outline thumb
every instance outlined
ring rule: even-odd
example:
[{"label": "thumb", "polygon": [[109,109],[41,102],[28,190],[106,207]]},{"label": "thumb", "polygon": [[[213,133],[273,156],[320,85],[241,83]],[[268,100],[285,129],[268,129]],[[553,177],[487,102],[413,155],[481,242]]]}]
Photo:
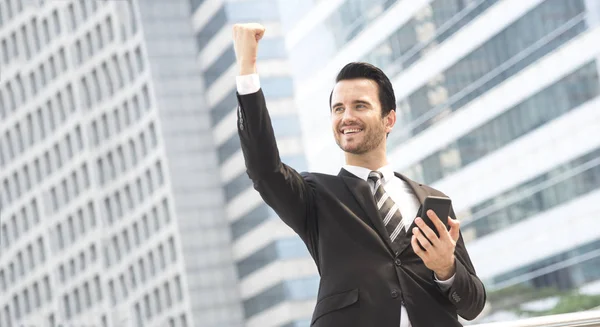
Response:
[{"label": "thumb", "polygon": [[460,234],[460,221],[456,219],[453,219],[449,217],[448,219],[448,223],[450,227],[450,228],[449,232],[452,239],[456,242],[458,241]]},{"label": "thumb", "polygon": [[255,36],[256,36],[256,40],[257,42],[261,40],[263,37],[265,32],[265,28],[263,28],[265,27],[258,29]]}]

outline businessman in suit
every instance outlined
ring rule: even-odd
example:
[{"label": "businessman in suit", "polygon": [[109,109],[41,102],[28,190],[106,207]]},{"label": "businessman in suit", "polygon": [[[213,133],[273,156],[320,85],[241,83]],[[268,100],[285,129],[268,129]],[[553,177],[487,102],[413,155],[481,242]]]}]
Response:
[{"label": "businessman in suit", "polygon": [[239,74],[236,79],[238,91],[238,131],[249,177],[265,202],[302,238],[315,262],[321,277],[316,305],[311,326],[324,327],[372,326],[381,327],[446,327],[461,326],[458,315],[470,321],[480,314],[485,304],[486,295],[483,284],[477,276],[464,244],[454,212],[450,211],[447,229],[431,209],[426,215],[434,222],[440,237],[418,217],[423,200],[427,195],[446,196],[439,191],[411,180],[393,171],[386,157],[386,138],[396,122],[395,99],[391,83],[380,69],[365,63],[350,63],[339,72],[330,99],[330,111],[333,134],[338,145],[344,151],[346,163],[337,176],[315,173],[300,173],[281,162],[264,96],[261,90],[256,68],[258,42],[266,32],[260,24],[238,24],[232,28]]}]

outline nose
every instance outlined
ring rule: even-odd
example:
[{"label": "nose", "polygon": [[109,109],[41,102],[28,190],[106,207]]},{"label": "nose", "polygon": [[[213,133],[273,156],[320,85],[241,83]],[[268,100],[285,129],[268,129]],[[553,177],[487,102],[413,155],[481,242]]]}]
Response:
[{"label": "nose", "polygon": [[356,121],[355,113],[351,109],[347,109],[346,111],[345,109],[342,118],[342,124],[346,124],[351,123]]}]

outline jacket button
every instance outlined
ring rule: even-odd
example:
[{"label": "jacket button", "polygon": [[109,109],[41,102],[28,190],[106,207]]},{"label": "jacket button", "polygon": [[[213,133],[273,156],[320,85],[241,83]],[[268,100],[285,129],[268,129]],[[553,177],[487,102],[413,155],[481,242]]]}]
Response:
[{"label": "jacket button", "polygon": [[396,258],[394,262],[396,266],[399,266],[397,267],[401,266],[401,260],[398,258]]},{"label": "jacket button", "polygon": [[399,294],[398,290],[394,289],[391,292],[391,297],[395,299],[396,298],[398,298]]},{"label": "jacket button", "polygon": [[457,302],[457,303],[461,301],[461,299],[459,295],[455,292],[454,291],[451,295],[452,299],[456,302]]}]

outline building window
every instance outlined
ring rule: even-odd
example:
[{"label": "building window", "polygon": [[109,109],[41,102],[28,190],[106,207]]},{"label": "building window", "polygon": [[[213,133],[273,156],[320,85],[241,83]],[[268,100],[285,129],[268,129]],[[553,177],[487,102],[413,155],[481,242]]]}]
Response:
[{"label": "building window", "polygon": [[32,270],[35,264],[34,265],[33,248],[31,244],[27,246],[27,250],[28,264],[27,269],[28,271]]},{"label": "building window", "polygon": [[13,299],[13,306],[16,318],[19,319],[21,318],[21,313],[20,309],[19,300],[16,294],[15,296],[14,294]]},{"label": "building window", "polygon": [[141,304],[137,303],[135,305],[135,310],[137,323],[137,327],[142,327],[143,325],[143,321],[142,314],[140,309],[140,305]]},{"label": "building window", "polygon": [[71,315],[70,305],[69,296],[64,294],[63,299],[64,312],[67,319],[70,319]]},{"label": "building window", "polygon": [[69,261],[70,273],[70,277],[75,277],[76,273],[77,272],[75,263],[74,259],[70,259]]},{"label": "building window", "polygon": [[47,276],[45,276],[43,280],[45,293],[47,302],[50,302],[52,298],[52,292],[51,287],[49,281],[49,277]]},{"label": "building window", "polygon": [[152,312],[150,304],[150,300],[148,295],[145,295],[144,300],[146,316],[147,319],[150,319],[152,316]]},{"label": "building window", "polygon": [[172,302],[171,291],[169,282],[165,282],[164,287],[164,292],[165,294],[167,307],[169,308],[172,306]]},{"label": "building window", "polygon": [[140,73],[143,72],[144,68],[144,59],[142,55],[141,49],[139,47],[135,49],[135,54],[138,72]]},{"label": "building window", "polygon": [[70,21],[70,26],[72,31],[76,30],[77,26],[77,19],[75,13],[74,6],[75,5],[71,4],[68,6],[68,10]]},{"label": "building window", "polygon": [[[84,210],[80,208],[77,212],[77,216],[79,228],[79,234],[81,235],[85,234],[86,230],[85,221],[83,211]],[[77,182],[75,182],[75,185],[77,185]],[[75,191],[78,193],[78,190]]]},{"label": "building window", "polygon": [[86,308],[87,308],[91,307],[92,303],[90,289],[88,282],[85,282],[84,285],[84,293]]},{"label": "building window", "polygon": [[167,198],[163,199],[162,204],[164,219],[165,222],[169,222],[170,220],[170,215],[168,203]]},{"label": "building window", "polygon": [[63,249],[64,247],[64,240],[62,232],[62,225],[59,223],[56,227],[56,236],[57,242],[59,249]]},{"label": "building window", "polygon": [[75,311],[76,313],[80,313],[81,311],[81,304],[80,300],[79,289],[75,289],[74,293]]},{"label": "building window", "polygon": [[71,112],[75,112],[77,109],[75,104],[75,100],[72,86],[69,84],[66,89],[67,91],[68,103],[68,107],[69,107]]},{"label": "building window", "polygon": [[136,189],[138,196],[138,202],[141,203],[145,200],[144,199],[145,194],[144,189],[142,186],[142,182],[140,178],[137,178],[136,181]]},{"label": "building window", "polygon": [[134,95],[132,99],[132,104],[134,112],[134,115],[135,119],[140,119],[142,115],[142,110],[139,102],[138,95]]},{"label": "building window", "polygon": [[145,282],[146,278],[145,269],[144,261],[142,257],[140,260],[139,258],[138,264],[140,275],[141,281],[144,282]]},{"label": "building window", "polygon": [[46,258],[45,254],[45,250],[43,241],[42,237],[39,237],[37,241],[38,243],[39,252],[40,256],[40,262],[44,263]]},{"label": "building window", "polygon": [[100,140],[100,138],[99,131],[96,120],[91,123],[91,130],[92,140],[92,144],[96,146],[99,144]]},{"label": "building window", "polygon": [[122,203],[121,196],[120,192],[116,192],[115,197],[115,201],[117,209],[117,218],[121,218],[123,215],[123,208]]},{"label": "building window", "polygon": [[150,231],[148,222],[148,218],[145,214],[142,218],[142,221],[144,233],[144,239],[147,239],[150,235]]},{"label": "building window", "polygon": [[136,288],[137,287],[135,275],[134,268],[135,267],[131,266],[129,268],[129,272],[131,284],[132,288]]},{"label": "building window", "polygon": [[176,276],[175,279],[176,289],[177,297],[178,301],[182,301],[183,299],[183,291],[182,289],[181,280],[179,276]]},{"label": "building window", "polygon": [[116,305],[116,297],[114,285],[113,280],[109,281],[109,286],[110,292],[111,302],[113,306]]},{"label": "building window", "polygon": [[122,131],[121,118],[120,120],[119,109],[117,108],[116,107],[113,111],[113,120],[115,124],[115,127],[116,133],[120,133]]},{"label": "building window", "polygon": [[124,230],[122,233],[123,242],[124,244],[126,254],[127,252],[128,254],[131,248],[130,245],[129,233],[128,230]]},{"label": "building window", "polygon": [[175,247],[174,238],[172,237],[170,237],[168,241],[169,245],[170,253],[171,257],[171,261],[174,262],[177,260],[176,248]]},{"label": "building window", "polygon": [[157,313],[161,313],[162,311],[162,307],[160,293],[160,288],[156,288],[154,291],[154,295],[156,307],[156,311]]},{"label": "building window", "polygon": [[133,65],[133,61],[128,51],[126,54],[125,52],[125,60],[127,68],[127,70],[129,78],[129,82],[133,81],[135,79],[135,75]]},{"label": "building window", "polygon": [[164,248],[163,244],[160,244],[158,248],[159,254],[159,264],[161,269],[164,269],[166,266],[166,262]]},{"label": "building window", "polygon": [[70,239],[70,243],[72,243],[74,242],[76,238],[74,225],[72,217],[68,217],[68,226]]},{"label": "building window", "polygon": [[121,250],[119,244],[118,238],[115,234],[115,236],[113,236],[112,240],[114,252],[116,256],[117,260],[117,262],[120,261],[121,257]]},{"label": "building window", "polygon": [[83,91],[83,97],[84,101],[83,103],[84,107],[88,108],[92,106],[91,96],[90,92],[90,88],[86,77],[83,77],[81,80],[81,88]]},{"label": "building window", "polygon": [[[126,163],[124,154],[123,149],[121,145],[119,145],[117,149],[117,155],[121,170],[121,171],[125,171],[127,169],[127,165]],[[133,205],[130,201],[128,207],[131,209]],[[130,199],[131,195],[130,190],[128,196]],[[129,186],[127,184],[126,189],[127,190],[129,190]],[[126,190],[126,194],[128,193]]]},{"label": "building window", "polygon": [[97,258],[96,246],[93,243],[90,248],[90,258],[91,262],[95,262]]},{"label": "building window", "polygon": [[140,244],[140,236],[138,224],[136,221],[133,225],[133,227],[134,241],[136,246]]},{"label": "building window", "polygon": [[113,221],[112,212],[110,200],[110,198],[105,198],[105,202],[104,200],[105,206],[105,215],[106,219],[109,224],[112,224]]},{"label": "building window", "polygon": [[102,292],[100,282],[100,280],[98,276],[97,275],[94,279],[94,282],[96,290],[97,300],[98,302],[102,300]]},{"label": "building window", "polygon": [[106,19],[106,23],[108,38],[109,41],[113,41],[114,39],[114,30],[111,17],[107,17]]},{"label": "building window", "polygon": [[[90,202],[88,204],[88,214],[90,221],[90,225],[91,227],[95,227],[96,223],[96,218],[94,209],[93,204],[94,203]],[[84,173],[85,171],[86,173],[83,175],[87,176],[87,170],[84,164]]]},{"label": "building window", "polygon": [[150,276],[154,276],[156,272],[156,269],[154,256],[153,252],[150,252],[149,255],[149,260],[150,272]]},{"label": "building window", "polygon": [[41,296],[39,286],[37,282],[35,282],[33,286],[34,305],[36,309],[40,307],[41,305]]},{"label": "building window", "polygon": [[149,110],[151,107],[151,101],[150,96],[147,85],[144,85],[142,89],[143,104],[145,109],[149,111]]},{"label": "building window", "polygon": [[59,267],[59,277],[61,282],[65,282],[66,280],[66,275],[65,271],[64,266],[62,263]]},{"label": "building window", "polygon": [[119,278],[121,288],[122,296],[123,299],[126,299],[128,295],[128,291],[127,286],[125,281],[125,277],[122,273]]},{"label": "building window", "polygon": [[104,75],[106,83],[105,84],[108,88],[109,95],[113,95],[115,90],[110,72],[109,72],[107,63],[106,62],[102,64],[102,72]]}]

